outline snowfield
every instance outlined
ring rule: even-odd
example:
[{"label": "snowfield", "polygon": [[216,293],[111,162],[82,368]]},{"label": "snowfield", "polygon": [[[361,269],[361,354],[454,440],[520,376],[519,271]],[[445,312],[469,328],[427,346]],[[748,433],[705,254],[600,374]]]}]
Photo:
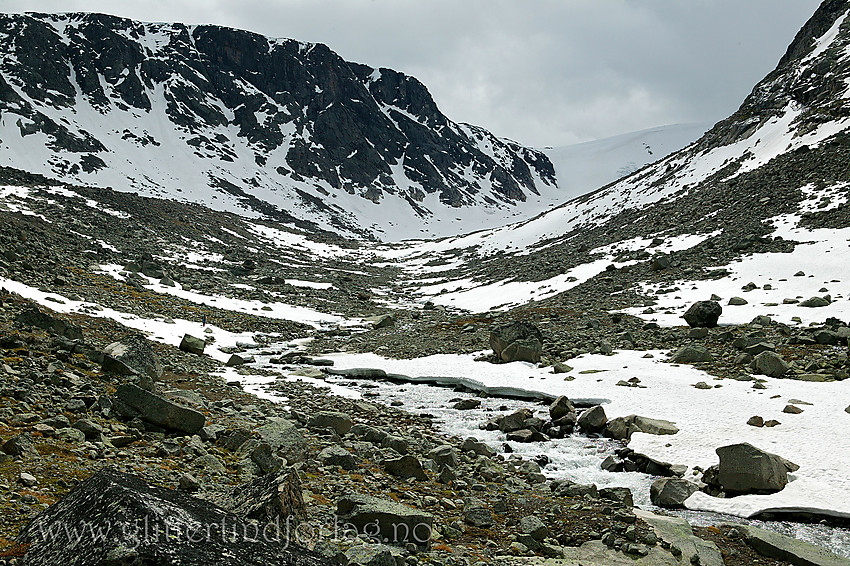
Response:
[{"label": "snowfield", "polygon": [[[714,294],[722,298],[723,313],[720,320],[720,324],[745,324],[759,315],[767,315],[779,322],[794,325],[807,325],[824,321],[828,316],[850,321],[850,278],[845,270],[837,267],[850,265],[850,228],[838,229],[807,229],[799,227],[800,216],[796,215],[784,215],[774,219],[774,236],[800,242],[791,253],[752,254],[728,265],[719,266],[729,271],[730,275],[717,280],[699,281],[678,281],[673,284],[681,289],[675,292],[657,295],[656,314],[643,314],[643,308],[625,309],[631,314],[671,326],[683,324],[681,316],[690,305],[699,300],[707,300]],[[814,296],[830,296],[831,305],[816,308],[802,307],[799,303]],[[739,296],[748,302],[743,305],[728,305],[728,299]],[[658,290],[659,286],[643,285],[644,292],[652,293]],[[741,288],[753,282],[758,288],[748,291]],[[833,200],[835,206],[844,205],[841,197]],[[800,211],[808,209],[805,202]]]},{"label": "snowfield", "polygon": [[[437,355],[411,360],[391,360],[372,354],[331,354],[337,369],[368,367],[412,377],[442,377],[444,381],[499,390],[516,390],[566,396],[577,402],[601,402],[609,418],[634,414],[673,421],[681,431],[671,436],[654,436],[641,433],[634,434],[628,446],[655,460],[703,469],[719,462],[715,448],[744,441],[789,459],[800,466],[785,489],[775,494],[719,499],[697,493],[685,502],[689,509],[721,512],[746,517],[769,510],[808,511],[850,518],[850,458],[850,437],[846,433],[850,417],[844,410],[850,400],[850,382],[815,383],[767,378],[765,390],[753,390],[751,382],[720,380],[690,366],[665,364],[666,352],[653,351],[648,359],[643,351],[620,350],[611,356],[585,355],[570,360],[572,381],[564,381],[564,375],[523,362],[497,365],[474,361],[475,355]],[[775,428],[758,428],[747,425],[747,420],[754,415],[782,422]],[[795,398],[803,412],[795,415],[783,413],[782,409]],[[641,388],[617,386],[618,381],[639,378]],[[700,380],[715,387],[707,390],[693,388]],[[546,450],[545,445],[537,445],[536,451]]]}]

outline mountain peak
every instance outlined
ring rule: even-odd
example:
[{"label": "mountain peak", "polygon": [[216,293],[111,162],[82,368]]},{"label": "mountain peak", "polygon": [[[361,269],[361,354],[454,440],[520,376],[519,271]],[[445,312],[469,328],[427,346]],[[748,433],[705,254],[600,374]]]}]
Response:
[{"label": "mountain peak", "polygon": [[469,214],[502,219],[531,197],[556,188],[553,166],[544,154],[498,138],[482,129],[456,124],[441,113],[424,84],[400,72],[345,61],[325,45],[270,38],[254,33],[212,25],[148,24],[102,14],[77,13],[46,14],[0,15],[0,37],[5,47],[0,72],[2,164],[16,166],[60,180],[183,199],[222,209],[292,221],[300,220],[363,236],[409,237],[450,233],[451,216]]}]

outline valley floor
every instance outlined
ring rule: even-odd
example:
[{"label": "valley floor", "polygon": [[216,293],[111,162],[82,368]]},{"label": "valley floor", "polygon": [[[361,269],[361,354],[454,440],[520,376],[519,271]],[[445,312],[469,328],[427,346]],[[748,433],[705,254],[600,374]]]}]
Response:
[{"label": "valley floor", "polygon": [[[386,429],[426,463],[441,445],[460,446],[473,420],[454,432],[425,414],[443,408],[411,404],[397,409],[371,400],[369,389],[344,377],[329,377],[319,357],[340,371],[364,367],[478,391],[493,412],[501,408],[493,395],[530,393],[548,399],[562,394],[585,406],[602,402],[609,418],[635,414],[674,421],[681,430],[673,436],[634,435],[628,447],[655,460],[686,466],[690,475],[716,463],[715,447],[745,440],[801,465],[780,493],[723,499],[696,493],[687,507],[740,515],[785,512],[831,521],[849,517],[845,427],[849,399],[845,298],[839,291],[844,282],[807,259],[806,247],[787,243],[797,224],[779,225],[785,240],[759,237],[752,246],[761,253],[742,259],[695,252],[718,237],[709,233],[667,236],[644,242],[627,238],[581,251],[584,258],[548,264],[539,254],[486,257],[450,242],[374,247],[315,237],[205,209],[110,192],[45,186],[35,180],[5,187],[0,231],[4,372],[1,438],[30,437],[32,448],[3,462],[6,553],[15,552],[17,529],[100,467],[110,463],[171,488],[188,472],[202,493],[234,485],[260,472],[250,454],[223,440],[244,429],[249,437],[272,418],[287,417],[303,428],[308,448],[299,460],[311,518],[327,518],[341,493],[357,488],[433,512],[440,540],[421,561],[446,564],[492,560],[496,555],[534,553],[517,524],[527,513],[543,518],[551,534],[536,553],[553,553],[601,538],[636,555],[654,548],[647,524],[631,518],[630,506],[595,497],[553,495],[545,476],[584,484],[588,477],[570,473],[564,459],[541,469],[534,461],[549,445],[506,443],[516,452],[489,457],[462,453],[453,479],[438,482],[440,469],[426,470],[423,482],[391,476],[383,463],[393,452],[357,438],[309,429],[310,415],[330,408],[356,423]],[[170,433],[112,413],[107,402],[118,384],[88,355],[135,331],[147,335],[166,369],[158,389],[199,409],[221,434],[219,441]],[[544,335],[542,364],[494,364],[489,351],[490,330],[515,319],[536,324]],[[722,326],[704,333],[687,329],[677,319],[690,303],[714,293],[724,298]],[[17,317],[31,301],[82,330],[81,337],[56,337]],[[698,531],[701,537],[717,541],[727,564],[762,564],[729,528]],[[749,365],[754,353],[773,350],[792,366],[782,379],[755,374]],[[711,361],[670,363],[668,354],[696,346]],[[187,333],[205,340],[204,356],[188,355],[176,348]],[[599,488],[630,484],[631,474],[601,473],[593,477]],[[483,528],[465,517],[478,507],[495,510],[495,526]],[[503,453],[504,435],[479,431],[476,437]],[[767,273],[759,261],[774,252],[790,260]],[[90,439],[69,431],[81,418],[97,425]],[[798,302],[826,292],[832,295],[823,307],[803,308]],[[672,263],[656,270],[648,250],[668,253]],[[753,416],[780,421],[776,427],[758,428],[746,423]],[[338,457],[348,463],[339,446],[354,459],[354,470],[340,470]],[[833,550],[849,553],[839,528]],[[732,294],[750,299],[740,306],[725,305]],[[22,485],[22,471],[35,477],[35,485]],[[636,503],[647,505],[647,493],[634,493]],[[236,354],[245,365],[223,367]],[[844,238],[839,229],[817,241]],[[524,292],[535,300],[517,305]]]}]

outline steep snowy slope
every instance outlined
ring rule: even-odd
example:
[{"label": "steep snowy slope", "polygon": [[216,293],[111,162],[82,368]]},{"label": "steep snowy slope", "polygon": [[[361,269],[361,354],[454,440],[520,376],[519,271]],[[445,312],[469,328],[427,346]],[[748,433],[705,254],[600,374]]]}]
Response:
[{"label": "steep snowy slope", "polygon": [[802,203],[810,200],[809,184],[819,191],[836,185],[840,194],[850,177],[845,158],[850,122],[850,6],[846,0],[827,0],[798,34],[775,70],[756,86],[736,113],[719,123],[696,142],[611,185],[576,198],[531,220],[484,232],[423,244],[420,251],[473,250],[482,257],[501,251],[527,255],[539,249],[561,249],[570,243],[598,239],[607,243],[636,236],[651,237],[658,232],[673,235],[679,233],[710,232],[716,229],[765,233],[768,219],[782,213],[797,212]]},{"label": "steep snowy slope", "polygon": [[495,226],[526,205],[535,211],[558,199],[553,167],[544,154],[495,137],[484,129],[453,123],[440,113],[426,88],[415,79],[388,69],[377,69],[344,61],[324,45],[266,38],[257,34],[214,26],[187,26],[180,24],[145,24],[99,14],[0,15],[0,163],[66,181],[201,203],[220,210],[331,227],[346,233],[391,238],[457,233],[456,218],[470,221],[474,227]]},{"label": "steep snowy slope", "polygon": [[543,150],[555,167],[556,175],[562,193],[567,200],[595,190],[632,173],[688,145],[703,135],[712,125],[697,123],[695,124],[678,124],[658,127],[624,134],[604,139],[557,148],[547,148]]}]

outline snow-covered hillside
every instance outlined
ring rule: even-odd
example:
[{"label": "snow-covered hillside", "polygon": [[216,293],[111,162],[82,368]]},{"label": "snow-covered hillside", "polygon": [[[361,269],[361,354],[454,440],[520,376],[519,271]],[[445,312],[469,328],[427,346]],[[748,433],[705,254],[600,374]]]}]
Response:
[{"label": "snow-covered hillside", "polygon": [[694,142],[710,128],[710,124],[694,123],[662,126],[584,143],[555,148],[547,148],[543,150],[555,167],[559,187],[566,200],[595,190],[632,173]]},{"label": "snow-covered hillside", "polygon": [[269,38],[242,31],[217,27],[141,23],[99,14],[28,14],[0,16],[0,112],[0,163],[64,181],[204,204],[212,208],[333,230],[349,235],[395,239],[456,233],[466,220],[475,228],[502,224],[518,210],[539,211],[544,203],[559,201],[552,165],[542,153],[496,137],[481,128],[451,122],[439,110],[424,85],[400,73],[345,61],[324,45]]}]

